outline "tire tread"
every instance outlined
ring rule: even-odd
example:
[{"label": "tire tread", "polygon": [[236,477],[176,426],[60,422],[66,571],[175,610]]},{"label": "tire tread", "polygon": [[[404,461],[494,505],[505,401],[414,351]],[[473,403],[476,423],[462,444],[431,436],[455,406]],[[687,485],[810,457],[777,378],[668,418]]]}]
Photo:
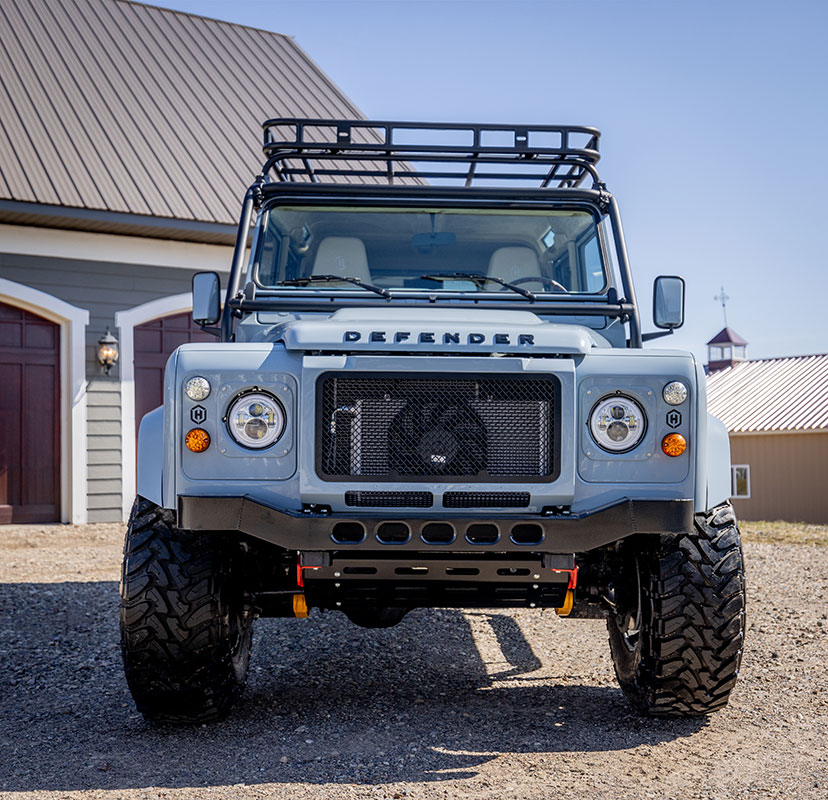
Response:
[{"label": "tire tread", "polygon": [[678,717],[706,715],[723,708],[737,679],[742,655],[745,627],[745,586],[742,549],[736,520],[729,503],[696,516],[695,532],[690,535],[660,537],[658,543],[644,554],[647,575],[642,576],[642,598],[645,621],[641,636],[640,660],[634,670],[626,670],[617,635],[613,635],[613,619],[608,620],[613,658],[619,683],[634,706],[644,713],[655,716]]},{"label": "tire tread", "polygon": [[126,535],[120,591],[121,647],[126,678],[138,710],[150,721],[178,724],[209,723],[224,718],[241,693],[246,681],[251,632],[249,621],[243,628],[238,650],[234,651],[230,642],[230,607],[224,594],[230,578],[228,559],[215,535],[177,529],[173,513],[138,496],[132,511]]}]

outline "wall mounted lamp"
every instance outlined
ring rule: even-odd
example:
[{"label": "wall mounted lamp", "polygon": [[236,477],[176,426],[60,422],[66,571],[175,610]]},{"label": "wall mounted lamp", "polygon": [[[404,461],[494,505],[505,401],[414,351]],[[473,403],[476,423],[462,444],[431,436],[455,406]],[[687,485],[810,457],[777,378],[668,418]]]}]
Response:
[{"label": "wall mounted lamp", "polygon": [[105,335],[98,340],[97,356],[102,368],[104,374],[109,375],[112,367],[118,361],[119,355],[119,344],[117,338],[111,333],[109,328],[107,327]]}]

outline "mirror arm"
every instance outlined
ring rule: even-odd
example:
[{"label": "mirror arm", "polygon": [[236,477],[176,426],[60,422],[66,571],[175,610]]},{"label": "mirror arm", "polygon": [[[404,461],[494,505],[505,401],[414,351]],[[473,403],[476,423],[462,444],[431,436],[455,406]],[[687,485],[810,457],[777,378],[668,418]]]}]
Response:
[{"label": "mirror arm", "polygon": [[642,341],[648,341],[660,338],[665,336],[672,335],[674,331],[671,327],[670,329],[653,332],[643,333],[641,337]]},{"label": "mirror arm", "polygon": [[222,329],[219,327],[202,324],[196,321],[202,331],[208,334],[221,338],[222,333]]}]

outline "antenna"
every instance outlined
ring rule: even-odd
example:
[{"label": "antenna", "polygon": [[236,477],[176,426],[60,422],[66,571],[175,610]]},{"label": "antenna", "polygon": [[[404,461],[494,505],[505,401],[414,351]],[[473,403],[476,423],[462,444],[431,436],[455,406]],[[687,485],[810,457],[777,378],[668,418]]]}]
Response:
[{"label": "antenna", "polygon": [[725,292],[723,285],[720,289],[720,294],[713,297],[713,299],[721,303],[723,312],[724,322],[724,327],[727,327],[726,305],[727,301],[731,299]]}]

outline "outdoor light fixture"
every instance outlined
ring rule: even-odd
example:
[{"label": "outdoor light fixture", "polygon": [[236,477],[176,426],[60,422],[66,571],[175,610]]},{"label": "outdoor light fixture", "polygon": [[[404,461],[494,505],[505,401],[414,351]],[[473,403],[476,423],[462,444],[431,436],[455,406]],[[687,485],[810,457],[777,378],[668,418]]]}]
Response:
[{"label": "outdoor light fixture", "polygon": [[119,345],[117,340],[107,327],[105,335],[98,340],[98,347],[97,354],[99,362],[102,366],[104,374],[109,375],[112,367],[118,360],[119,356]]}]

